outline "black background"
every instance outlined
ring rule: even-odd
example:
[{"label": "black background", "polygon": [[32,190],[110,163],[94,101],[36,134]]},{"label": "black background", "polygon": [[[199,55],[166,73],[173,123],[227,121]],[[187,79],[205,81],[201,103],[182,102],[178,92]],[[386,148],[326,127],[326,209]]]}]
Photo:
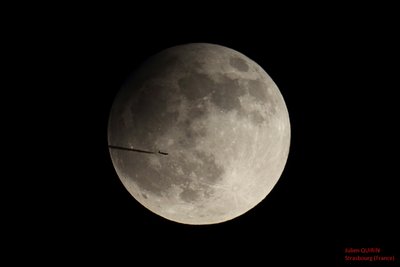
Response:
[{"label": "black background", "polygon": [[[20,68],[12,83],[13,92],[18,106],[26,107],[28,111],[18,113],[18,108],[14,108],[17,119],[11,119],[13,131],[20,134],[19,144],[32,146],[23,157],[16,155],[19,192],[13,195],[10,211],[12,240],[9,246],[16,251],[24,251],[22,258],[93,264],[111,260],[113,267],[121,261],[133,266],[143,259],[149,264],[157,263],[182,265],[244,262],[250,267],[254,264],[280,266],[291,264],[329,266],[350,266],[342,261],[346,247],[381,247],[385,255],[399,255],[398,205],[399,201],[398,173],[397,86],[396,76],[398,71],[395,21],[388,10],[332,8],[322,8],[318,11],[285,13],[274,16],[275,9],[255,6],[246,11],[238,7],[233,10],[206,8],[207,12],[195,6],[184,13],[160,9],[160,14],[149,13],[149,8],[135,7],[127,12],[91,9],[68,12],[62,9],[21,22],[10,22],[14,63]],[[292,130],[290,154],[282,177],[266,199],[246,214],[226,223],[206,226],[189,226],[168,221],[150,212],[133,199],[120,182],[111,163],[107,146],[107,125],[109,112],[114,98],[126,77],[148,57],[167,47],[192,42],[204,42],[224,45],[245,54],[263,67],[279,87],[288,107]]]}]

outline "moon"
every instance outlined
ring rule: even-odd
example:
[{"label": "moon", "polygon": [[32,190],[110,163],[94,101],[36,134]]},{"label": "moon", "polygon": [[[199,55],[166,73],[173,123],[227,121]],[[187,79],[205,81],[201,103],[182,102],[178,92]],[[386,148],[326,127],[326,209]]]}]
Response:
[{"label": "moon", "polygon": [[[127,79],[114,100],[109,117],[108,130],[108,144],[113,165],[124,186],[135,199],[150,211],[169,220],[185,224],[199,225],[221,223],[235,218],[245,213],[257,205],[270,193],[282,174],[288,157],[291,131],[288,111],[283,98],[277,86],[265,71],[255,62],[239,52],[223,46],[204,43],[193,43],[168,48],[151,57]],[[116,149],[122,147],[129,149]]]}]

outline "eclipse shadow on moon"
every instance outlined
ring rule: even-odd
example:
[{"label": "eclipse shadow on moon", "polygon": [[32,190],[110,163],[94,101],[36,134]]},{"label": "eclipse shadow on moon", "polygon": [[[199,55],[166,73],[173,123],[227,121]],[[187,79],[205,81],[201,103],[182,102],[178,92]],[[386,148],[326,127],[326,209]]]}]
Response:
[{"label": "eclipse shadow on moon", "polygon": [[253,61],[235,50],[214,44],[196,43],[168,48],[153,56],[129,77],[114,100],[109,119],[108,132],[108,142],[112,161],[118,175],[125,187],[136,200],[153,212],[165,218],[176,222],[188,224],[210,224],[223,222],[241,215],[254,207],[266,197],[277,182],[282,173],[287,160],[290,143],[290,125],[288,113],[284,100],[277,86],[263,69]]}]

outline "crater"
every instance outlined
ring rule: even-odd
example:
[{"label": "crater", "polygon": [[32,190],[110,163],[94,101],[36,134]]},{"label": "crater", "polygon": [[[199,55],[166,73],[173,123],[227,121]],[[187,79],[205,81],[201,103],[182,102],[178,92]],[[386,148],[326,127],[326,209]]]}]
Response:
[{"label": "crater", "polygon": [[268,99],[266,93],[267,93],[267,89],[265,84],[262,82],[258,80],[249,80],[248,83],[249,94],[254,97],[257,101],[265,103]]},{"label": "crater", "polygon": [[[179,80],[178,82],[181,89],[181,93],[190,101],[193,106],[200,103],[204,97],[211,96],[210,101],[223,111],[229,111],[241,108],[239,97],[246,93],[245,89],[239,84],[237,80],[233,79],[221,74],[214,74],[218,82],[214,81],[207,75],[194,72],[189,75]],[[197,111],[201,113],[201,109]],[[196,112],[194,109],[192,112]]]},{"label": "crater", "polygon": [[185,177],[187,181],[188,180],[202,181],[208,183],[212,184],[222,179],[222,176],[224,172],[224,168],[216,163],[214,155],[209,155],[203,152],[199,151],[194,151],[194,153],[183,156],[179,160],[179,164],[181,171],[181,175]]},{"label": "crater", "polygon": [[200,163],[196,166],[195,173],[200,180],[203,180],[209,183],[214,183],[222,179],[222,176],[224,172],[224,168],[216,163],[214,155],[205,153],[200,151],[196,151],[195,154],[196,157],[199,162]]},{"label": "crater", "polygon": [[199,193],[196,191],[192,189],[188,188],[184,188],[184,190],[179,194],[180,198],[186,202],[192,202],[198,199],[199,197]]},{"label": "crater", "polygon": [[245,60],[239,57],[234,57],[230,58],[230,65],[234,68],[242,72],[247,72],[249,69],[249,67]]},{"label": "crater", "polygon": [[[167,191],[173,186],[183,186],[187,187],[190,183],[200,182],[196,191],[202,192],[206,189],[200,184],[203,182],[211,185],[221,180],[224,173],[224,168],[216,163],[214,155],[205,153],[201,151],[195,151],[187,154],[169,155],[167,160],[160,160],[161,167],[155,168],[151,163],[151,157],[156,157],[156,155],[132,155],[128,150],[126,156],[122,154],[121,169],[125,170],[127,176],[143,191],[148,192],[161,197],[162,193]],[[182,196],[183,199],[192,200],[196,197],[189,189],[185,189]],[[142,193],[142,197],[146,198],[147,194]]]},{"label": "crater", "polygon": [[187,120],[186,120],[179,124],[178,126],[182,128],[182,131],[178,131],[180,132],[174,137],[178,140],[178,144],[186,149],[191,148],[192,148],[196,145],[196,141],[198,138],[205,137],[207,133],[207,131],[205,127],[200,125],[201,126],[194,126],[193,121]]},{"label": "crater", "polygon": [[205,108],[204,104],[195,104],[189,109],[188,116],[192,121],[194,120],[205,116],[207,112],[206,107]]},{"label": "crater", "polygon": [[251,111],[249,115],[250,119],[253,123],[257,125],[263,123],[265,121],[264,117],[259,113],[261,112],[255,111]]},{"label": "crater", "polygon": [[219,81],[216,85],[216,88],[212,95],[211,102],[213,103],[222,110],[228,112],[237,109],[237,110],[241,109],[241,105],[239,97],[245,94],[245,90],[240,85],[237,80],[229,78],[220,74],[219,76],[220,83]]},{"label": "crater", "polygon": [[193,101],[204,97],[210,94],[215,88],[215,82],[208,77],[207,75],[195,72],[193,72],[188,75],[182,78],[178,82],[180,89],[181,87],[181,92],[188,100]]},{"label": "crater", "polygon": [[185,129],[185,137],[193,140],[193,143],[195,143],[195,140],[200,137],[205,137],[207,132],[205,127],[202,127],[194,129],[193,127],[190,127]]},{"label": "crater", "polygon": [[[150,192],[160,197],[162,192],[170,187],[170,182],[165,177],[160,170],[155,169],[148,161],[149,156],[137,155],[132,155],[132,151],[120,152],[125,154],[126,152],[127,156],[122,155],[120,156],[124,157],[122,163],[123,165],[121,169],[124,169],[127,175],[125,175],[134,182],[136,183],[139,188],[145,191]],[[142,196],[146,199],[145,195]]]}]

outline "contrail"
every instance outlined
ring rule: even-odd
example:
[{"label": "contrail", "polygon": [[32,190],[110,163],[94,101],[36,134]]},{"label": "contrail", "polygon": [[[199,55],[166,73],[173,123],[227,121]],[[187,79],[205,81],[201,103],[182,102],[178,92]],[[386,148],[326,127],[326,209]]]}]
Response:
[{"label": "contrail", "polygon": [[[157,154],[157,152],[155,152],[144,150],[137,149],[124,147],[119,146],[109,145],[108,147],[112,149],[117,149],[121,150],[137,152],[142,153],[153,154]],[[169,154],[167,152],[163,152],[159,150],[158,153],[158,154],[167,155]]]}]

